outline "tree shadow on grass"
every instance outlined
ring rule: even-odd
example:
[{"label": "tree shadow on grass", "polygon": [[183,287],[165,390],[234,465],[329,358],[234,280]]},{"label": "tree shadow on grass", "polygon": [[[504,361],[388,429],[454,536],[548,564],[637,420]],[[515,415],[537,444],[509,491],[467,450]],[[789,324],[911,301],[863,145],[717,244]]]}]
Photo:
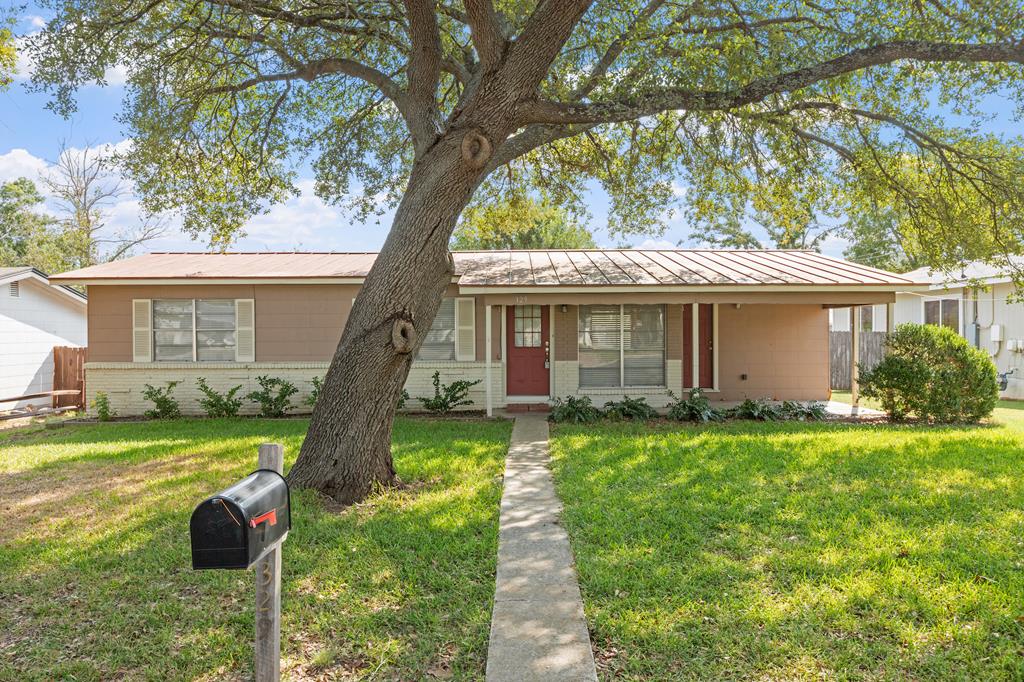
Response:
[{"label": "tree shadow on grass", "polygon": [[[189,455],[145,445],[125,449],[120,460],[105,453],[77,453],[60,461],[67,478],[50,497],[22,489],[30,482],[47,480],[54,469],[46,466],[2,475],[0,496],[26,520],[20,526],[4,528],[0,550],[0,599],[13,607],[0,615],[0,665],[28,679],[102,678],[243,679],[251,675],[253,577],[251,572],[191,572],[187,520],[194,504],[252,469],[255,448],[228,444],[219,436],[189,441]],[[415,429],[396,428],[396,440],[407,434],[421,439],[418,448],[396,447],[396,464],[404,479],[424,483],[405,490],[388,491],[339,514],[328,511],[315,495],[298,490],[293,498],[295,526],[284,549],[284,654],[290,680],[311,676],[386,674],[406,679],[422,678],[428,668],[474,679],[482,674],[493,587],[500,471],[509,429],[495,428],[472,440],[453,427],[418,424]],[[86,432],[82,441],[89,444],[117,442],[99,432]]]},{"label": "tree shadow on grass", "polygon": [[627,676],[717,679],[830,676],[835,677],[1013,678],[1024,672],[1019,654],[1024,644],[1020,622],[1024,585],[1019,571],[1024,497],[1019,440],[993,429],[783,425],[651,430],[628,426],[594,430],[558,430],[556,471],[595,640],[622,652],[610,668]]}]

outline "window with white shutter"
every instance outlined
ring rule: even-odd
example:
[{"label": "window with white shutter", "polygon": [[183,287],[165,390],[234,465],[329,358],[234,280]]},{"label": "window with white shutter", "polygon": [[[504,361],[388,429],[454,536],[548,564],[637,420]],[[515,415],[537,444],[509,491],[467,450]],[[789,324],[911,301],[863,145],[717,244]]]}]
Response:
[{"label": "window with white shutter", "polygon": [[461,361],[475,361],[476,357],[475,342],[475,300],[471,298],[457,298],[456,303],[456,360]]},{"label": "window with white shutter", "polygon": [[254,315],[254,299],[235,299],[235,360],[239,362],[255,362]]},{"label": "window with white shutter", "polygon": [[456,310],[455,299],[444,298],[430,328],[425,336],[418,353],[418,359],[425,360],[450,361],[456,358]]},{"label": "window with white shutter", "polygon": [[148,299],[134,299],[132,302],[133,362],[152,362],[152,302]]}]

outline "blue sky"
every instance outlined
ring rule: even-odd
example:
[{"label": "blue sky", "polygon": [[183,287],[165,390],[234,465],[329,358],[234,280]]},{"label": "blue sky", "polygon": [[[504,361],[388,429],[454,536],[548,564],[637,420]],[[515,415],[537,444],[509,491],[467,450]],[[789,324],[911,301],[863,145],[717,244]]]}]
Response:
[{"label": "blue sky", "polygon": [[[78,93],[78,112],[66,120],[46,109],[47,96],[26,91],[25,82],[31,67],[23,61],[19,65],[19,77],[9,90],[0,93],[0,183],[23,175],[35,179],[48,172],[63,142],[72,147],[115,145],[125,142],[126,136],[117,119],[124,91],[117,73],[108,74],[111,85],[104,87],[88,86]],[[266,215],[254,218],[246,227],[247,234],[233,248],[237,250],[376,250],[382,245],[391,219],[390,213],[365,223],[354,222],[352,217],[322,202],[312,194],[312,177],[303,177],[298,184],[303,195],[273,209]],[[1002,134],[1018,134],[1019,123],[1012,118],[1013,106],[1006,100],[994,97],[985,102],[985,109],[994,116],[985,126],[986,130]],[[595,187],[588,195],[588,206],[593,217],[591,228],[600,246],[621,246],[622,242],[610,239],[605,230],[608,201],[602,192]],[[691,229],[677,213],[665,234],[654,238],[635,236],[625,244],[634,246],[671,246],[681,242],[686,246]],[[138,202],[130,195],[110,207],[110,230],[131,228],[138,221]],[[148,250],[203,250],[207,245],[202,241],[193,241],[172,226],[167,236],[149,244]],[[38,30],[44,21],[31,6],[21,14],[16,33],[23,35]],[[844,240],[832,238],[823,245],[823,252],[840,256],[845,245]]]}]

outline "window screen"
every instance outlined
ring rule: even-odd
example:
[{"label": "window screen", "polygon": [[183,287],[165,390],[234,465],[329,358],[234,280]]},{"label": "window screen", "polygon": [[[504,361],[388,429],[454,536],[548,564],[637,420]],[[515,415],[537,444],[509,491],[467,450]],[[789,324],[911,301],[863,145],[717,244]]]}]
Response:
[{"label": "window screen", "polygon": [[233,361],[235,357],[236,336],[235,331],[235,300],[197,300],[196,305],[196,337],[197,359],[201,361]]},{"label": "window screen", "polygon": [[158,361],[193,361],[193,300],[153,300],[153,309],[154,359]]},{"label": "window screen", "polygon": [[620,356],[620,306],[596,306],[580,306],[579,311],[578,341],[579,379],[579,387],[617,387],[621,385]]},{"label": "window screen", "polygon": [[660,305],[624,305],[623,310],[623,336],[624,352],[623,385],[628,386],[658,386],[665,385],[665,308]]},{"label": "window screen", "polygon": [[455,298],[444,298],[435,317],[431,328],[427,333],[418,353],[418,358],[425,360],[455,360]]}]

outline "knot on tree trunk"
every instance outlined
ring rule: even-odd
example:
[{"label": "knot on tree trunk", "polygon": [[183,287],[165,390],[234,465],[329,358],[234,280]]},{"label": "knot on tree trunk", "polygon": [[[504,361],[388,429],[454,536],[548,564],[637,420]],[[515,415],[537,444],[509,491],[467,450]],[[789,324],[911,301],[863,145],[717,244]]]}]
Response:
[{"label": "knot on tree trunk", "polygon": [[392,344],[396,352],[400,354],[407,354],[413,351],[416,339],[416,330],[411,320],[400,318],[394,320],[392,331]]},{"label": "knot on tree trunk", "polygon": [[478,130],[471,130],[465,134],[462,141],[461,148],[462,158],[471,168],[478,169],[483,168],[490,159],[492,152],[492,147],[490,142],[484,134]]}]

